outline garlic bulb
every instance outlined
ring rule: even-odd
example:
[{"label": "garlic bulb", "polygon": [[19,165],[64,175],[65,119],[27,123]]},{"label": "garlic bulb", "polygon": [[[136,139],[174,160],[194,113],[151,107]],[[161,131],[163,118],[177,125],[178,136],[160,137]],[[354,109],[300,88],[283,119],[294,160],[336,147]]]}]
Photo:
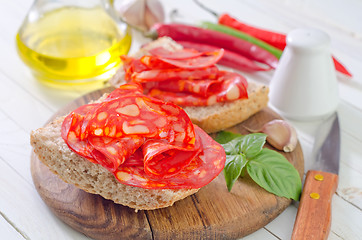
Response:
[{"label": "garlic bulb", "polygon": [[282,120],[276,119],[267,123],[262,127],[260,131],[266,134],[267,134],[267,139],[268,143],[279,150],[283,150],[285,152],[289,152],[293,151],[296,147],[297,143],[297,135],[295,129],[289,124],[286,121]]},{"label": "garlic bulb", "polygon": [[123,0],[118,8],[121,16],[123,20],[132,25],[139,28],[143,31],[148,30],[157,22],[163,22],[165,17],[164,10],[162,4],[157,0]]}]

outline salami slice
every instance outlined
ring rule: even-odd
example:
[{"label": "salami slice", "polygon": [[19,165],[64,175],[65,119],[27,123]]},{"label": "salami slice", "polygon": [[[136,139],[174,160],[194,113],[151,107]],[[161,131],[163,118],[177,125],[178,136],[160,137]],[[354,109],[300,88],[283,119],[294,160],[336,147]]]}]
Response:
[{"label": "salami slice", "polygon": [[200,148],[200,144],[197,140],[197,144],[193,145],[177,144],[171,144],[166,141],[162,140],[153,139],[148,141],[143,145],[144,165],[144,169],[145,173],[153,178],[160,178],[158,179],[168,178],[177,174],[183,169],[190,164],[191,161],[198,155],[201,150]]},{"label": "salami slice", "polygon": [[218,61],[219,61],[222,56],[223,52],[218,51],[218,52],[213,53],[209,53],[209,55],[201,55],[197,57],[193,58],[181,59],[173,59],[163,58],[152,56],[146,55],[140,58],[140,62],[146,66],[147,68],[154,69],[180,68],[185,69],[192,69],[205,68],[209,67],[213,65]]},{"label": "salami slice", "polygon": [[[237,85],[244,86],[245,90],[247,87],[247,83],[244,77],[236,73],[226,72],[221,70],[218,78],[214,79],[189,80],[178,80],[159,82],[149,82],[143,84],[144,88],[150,89],[156,89],[167,92],[179,92],[190,93],[198,95],[206,98],[212,95],[215,95],[223,91],[229,87],[227,86],[233,84]],[[161,98],[161,96],[151,95],[157,98]]]},{"label": "salami slice", "polygon": [[195,58],[201,56],[203,53],[193,49],[186,49],[186,48],[178,50],[172,51],[170,51],[162,47],[159,47],[149,50],[150,54],[160,58],[164,58],[178,60],[182,59]]},{"label": "salami slice", "polygon": [[126,58],[126,62],[131,64],[125,64],[126,79],[127,81],[141,84],[145,91],[148,95],[167,102],[171,102],[181,106],[207,106],[222,102],[232,101],[244,98],[248,98],[247,89],[247,82],[245,78],[237,73],[226,71],[220,71],[215,64],[220,60],[224,52],[223,48],[208,52],[198,52],[194,50],[185,49],[169,51],[161,47],[149,50],[151,55],[146,55],[137,60],[137,59],[130,60]]},{"label": "salami slice", "polygon": [[181,106],[199,106],[212,105],[218,102],[224,102],[231,101],[248,97],[247,88],[247,83],[246,79],[237,73],[227,72],[221,72],[219,79],[212,81],[195,81],[191,82],[181,81],[180,85],[185,88],[178,91],[171,91],[176,90],[178,84],[166,83],[163,84],[165,85],[153,88],[149,91],[149,95],[156,98],[161,99],[167,102],[172,102]]},{"label": "salami slice", "polygon": [[140,72],[133,72],[131,80],[138,83],[143,83],[153,81],[179,80],[184,79],[190,79],[188,80],[197,79],[204,79],[206,78],[211,79],[215,79],[218,73],[218,69],[215,65],[207,68],[193,69],[172,68],[170,69],[155,69],[147,70]]},{"label": "salami slice", "polygon": [[[221,152],[219,146],[214,142],[198,127],[195,133],[195,128],[184,110],[172,103],[167,103],[141,94],[142,88],[136,84],[125,84],[107,96],[103,102],[86,105],[77,109],[67,116],[63,122],[61,135],[70,148],[78,154],[93,162],[101,165],[114,174],[122,183],[145,188],[194,188],[199,186],[198,184],[210,181],[221,171],[216,163],[212,162],[204,163],[206,157],[217,157]],[[218,153],[213,155],[207,149],[209,144],[213,145],[213,149],[217,149]],[[213,163],[211,172],[212,176],[204,176],[210,174],[205,172],[209,163]],[[191,172],[198,178],[193,183],[186,178],[192,177]],[[221,160],[225,161],[225,153]]]},{"label": "salami slice", "polygon": [[201,151],[196,157],[192,159],[190,163],[177,173],[166,178],[155,178],[146,173],[143,166],[129,166],[121,165],[114,173],[115,177],[122,183],[127,185],[151,189],[157,188],[164,189],[198,188],[199,188],[209,183],[220,174],[225,164],[225,154],[224,149],[201,129],[195,125],[195,132],[199,139]]},{"label": "salami slice", "polygon": [[83,140],[85,135],[83,129],[83,125],[85,120],[85,116],[97,106],[96,104],[91,104],[85,105],[77,109],[67,116],[63,122],[61,131],[61,135],[63,139],[67,139],[66,143],[70,148],[78,154],[94,162],[95,162],[93,158],[92,153],[93,149],[89,142]]},{"label": "salami slice", "polygon": [[117,98],[124,97],[127,95],[142,95],[143,93],[143,89],[141,85],[134,83],[129,83],[127,84],[121,85],[121,86],[110,93],[105,100],[106,101],[111,100]]},{"label": "salami slice", "polygon": [[114,171],[131,155],[145,142],[143,137],[122,138],[100,137],[94,136],[92,135],[87,138],[89,142],[96,151],[93,151],[92,154],[96,161],[107,169],[112,172]]},{"label": "salami slice", "polygon": [[135,152],[135,153],[129,156],[122,165],[124,167],[143,167],[144,165],[143,153],[142,148],[138,148]]},{"label": "salami slice", "polygon": [[[96,130],[92,130],[91,124],[94,124],[95,118],[96,121],[103,120],[100,118],[104,117],[102,112],[105,108],[114,106],[114,102],[118,102],[127,103],[127,99],[134,99],[144,96],[142,93],[142,87],[137,84],[125,84],[108,95],[102,103],[97,103],[85,105],[80,107],[67,116],[63,122],[61,134],[66,143],[73,151],[82,156],[95,163],[99,163],[108,169],[113,171],[129,156],[134,153],[136,149],[144,142],[142,136],[133,136],[132,139],[128,138],[115,138],[117,133],[115,126],[109,127],[105,126],[104,128]],[[102,136],[108,135],[102,138],[94,134],[94,132],[98,133],[102,131]],[[156,115],[155,118],[160,116]]]},{"label": "salami slice", "polygon": [[202,53],[202,55],[198,57],[182,59],[175,59],[161,58],[157,58],[161,61],[180,68],[187,69],[191,69],[206,68],[215,65],[222,57],[224,53],[224,49],[220,49],[212,52],[206,52]]},{"label": "salami slice", "polygon": [[[175,92],[175,93],[179,92],[190,93],[198,95],[205,97],[207,97],[212,94],[209,90],[211,86],[216,85],[221,85],[222,83],[222,79],[215,79],[211,80],[207,79],[204,79],[200,80],[196,80],[198,81],[190,80],[178,80],[159,82],[152,82],[144,83],[143,85],[145,89],[149,89],[149,91],[153,89],[156,89],[167,92]],[[159,98],[158,96],[154,95],[153,94],[154,97]]]},{"label": "salami slice", "polygon": [[126,81],[130,81],[134,72],[141,72],[147,70],[149,70],[149,68],[143,64],[140,60],[141,59],[136,59],[122,54],[121,59],[123,62],[123,68],[125,72],[125,79]]},{"label": "salami slice", "polygon": [[[92,115],[92,119],[88,123],[88,132],[95,136],[102,137],[104,136],[109,137],[145,137],[159,139],[165,139],[171,142],[175,141],[192,142],[194,137],[192,124],[186,113],[178,107],[170,103],[165,103],[159,100],[150,98],[143,95],[126,95],[120,98],[116,98],[102,103]],[[183,136],[187,131],[188,137]]]},{"label": "salami slice", "polygon": [[152,69],[165,69],[176,68],[172,65],[159,60],[157,57],[145,55],[146,56],[144,56],[140,58],[140,62],[146,66],[147,68]]}]

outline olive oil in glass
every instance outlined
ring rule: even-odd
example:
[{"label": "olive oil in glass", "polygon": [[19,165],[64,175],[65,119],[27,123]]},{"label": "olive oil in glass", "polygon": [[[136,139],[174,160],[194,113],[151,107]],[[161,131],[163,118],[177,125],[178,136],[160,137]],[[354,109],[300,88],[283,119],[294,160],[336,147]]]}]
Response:
[{"label": "olive oil in glass", "polygon": [[[84,87],[91,85],[101,86],[114,74],[121,61],[120,55],[128,53],[131,43],[130,29],[124,24],[118,23],[112,15],[106,11],[104,4],[100,1],[83,0],[83,4],[95,2],[100,2],[89,7],[64,5],[52,9],[48,11],[43,11],[39,10],[36,2],[25,20],[16,37],[18,52],[21,58],[30,68],[37,79],[46,84],[55,87],[63,88],[79,86]],[[47,4],[42,3],[40,7]]]}]

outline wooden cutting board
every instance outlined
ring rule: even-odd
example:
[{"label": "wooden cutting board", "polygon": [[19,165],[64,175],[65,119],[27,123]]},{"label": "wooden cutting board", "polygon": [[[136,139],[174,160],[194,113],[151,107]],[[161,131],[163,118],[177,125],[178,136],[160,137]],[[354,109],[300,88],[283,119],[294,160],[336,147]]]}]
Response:
[{"label": "wooden cutting board", "polygon": [[[172,207],[156,210],[136,212],[132,209],[116,204],[97,195],[88,193],[62,181],[55,175],[32,153],[31,160],[31,170],[34,183],[39,194],[56,216],[75,229],[94,239],[174,239],[236,239],[249,234],[263,227],[276,217],[291,203],[289,199],[278,197],[262,189],[247,176],[238,180],[233,187],[232,191],[228,193],[223,175],[222,173],[213,181],[195,194],[175,203]],[[265,122],[281,117],[267,107],[246,121],[227,130],[244,134],[248,133],[243,126],[253,129],[259,129]],[[96,99],[106,92],[110,92],[113,88],[108,88],[93,92],[78,99],[54,115],[50,121],[58,116],[66,114],[77,107]],[[302,177],[304,169],[304,163],[302,151],[299,142],[296,150],[291,153],[282,153],[296,168]]]}]

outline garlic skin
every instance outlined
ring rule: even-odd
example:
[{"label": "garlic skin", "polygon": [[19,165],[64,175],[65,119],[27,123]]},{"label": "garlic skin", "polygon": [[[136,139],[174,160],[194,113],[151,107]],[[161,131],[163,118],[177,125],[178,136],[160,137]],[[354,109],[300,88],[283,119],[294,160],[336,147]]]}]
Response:
[{"label": "garlic skin", "polygon": [[297,144],[297,134],[295,129],[289,124],[287,122],[283,120],[276,119],[267,123],[262,127],[260,131],[266,134],[267,134],[267,142],[277,149],[279,150],[283,150],[285,152],[291,152],[296,148]]},{"label": "garlic skin", "polygon": [[155,23],[164,21],[165,16],[163,7],[159,0],[124,0],[118,7],[120,15],[124,21],[134,26],[139,28],[143,31],[149,30]]}]

